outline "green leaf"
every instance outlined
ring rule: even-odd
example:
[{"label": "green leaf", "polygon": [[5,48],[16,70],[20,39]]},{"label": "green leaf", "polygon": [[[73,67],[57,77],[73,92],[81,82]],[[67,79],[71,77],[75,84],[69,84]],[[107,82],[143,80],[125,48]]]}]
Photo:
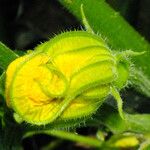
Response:
[{"label": "green leaf", "polygon": [[105,104],[101,109],[99,113],[97,113],[94,120],[97,121],[94,123],[101,123],[107,126],[112,132],[116,134],[129,131],[132,132],[140,133],[147,134],[145,133],[150,133],[150,114],[129,114],[125,113],[125,120],[121,119],[121,118],[116,110],[110,106],[109,106]]},{"label": "green leaf", "polygon": [[150,97],[150,81],[143,73],[143,72],[137,69],[133,69],[132,74],[132,78],[131,83],[133,83],[135,88],[136,89],[138,90],[136,91],[140,91],[149,97]]},{"label": "green leaf", "polygon": [[1,128],[0,129],[0,149],[3,150],[23,150],[21,146],[22,135],[22,131],[19,126],[12,123],[13,122],[8,122],[10,123],[8,126],[8,123],[5,127]]},{"label": "green leaf", "polygon": [[5,71],[0,77],[0,95],[2,95],[3,97],[4,93],[4,83],[5,75]]},{"label": "green leaf", "polygon": [[140,145],[140,146],[139,150],[150,150],[150,139],[145,141]]},{"label": "green leaf", "polygon": [[5,45],[4,44],[0,42],[0,69],[1,67],[4,71],[10,63],[11,62],[19,56],[15,53]]},{"label": "green leaf", "polygon": [[[83,9],[86,17],[90,26],[91,26],[95,33],[100,33],[102,37],[107,38],[107,40],[106,40],[108,44],[113,49],[118,51],[122,50],[126,50],[128,49],[139,52],[146,51],[147,53],[143,55],[134,57],[132,62],[134,62],[136,67],[139,69],[139,65],[143,73],[145,79],[150,82],[149,78],[150,76],[150,66],[148,62],[149,60],[150,62],[149,56],[150,58],[150,44],[138,33],[120,16],[118,12],[114,11],[104,0],[74,0],[76,1],[68,0],[59,0],[63,5],[81,21],[82,21],[82,14],[81,16],[80,10],[81,4],[83,5]],[[145,93],[144,88],[141,89],[142,85],[146,84],[145,83],[141,83],[141,79],[138,84],[138,77],[135,84],[133,79],[133,83],[136,87],[139,86],[140,91],[145,94],[145,95],[150,96],[150,89],[148,89]]]}]

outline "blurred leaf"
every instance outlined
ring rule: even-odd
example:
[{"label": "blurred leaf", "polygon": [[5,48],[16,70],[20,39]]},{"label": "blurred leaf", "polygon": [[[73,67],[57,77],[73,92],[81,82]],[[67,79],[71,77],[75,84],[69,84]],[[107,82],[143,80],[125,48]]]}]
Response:
[{"label": "blurred leaf", "polygon": [[135,89],[137,89],[137,91],[141,91],[143,93],[147,96],[150,97],[150,78],[147,78],[147,76],[145,76],[143,72],[138,69],[134,69],[132,72],[132,77],[130,82],[133,84],[134,84]]},{"label": "blurred leaf", "polygon": [[[95,33],[99,33],[103,36],[101,37],[107,38],[107,43],[113,48],[111,49],[117,50],[117,51],[130,49],[134,51],[147,51],[147,53],[143,55],[134,58],[133,61],[138,69],[143,71],[144,78],[150,82],[149,78],[150,76],[150,66],[148,62],[150,59],[149,60],[150,54],[150,44],[133,29],[119,14],[119,13],[115,11],[103,0],[74,0],[76,1],[68,0],[59,0],[63,5],[81,21],[82,21],[80,10],[80,9],[81,4],[83,4],[83,8],[85,13],[85,15],[89,23],[95,32]],[[136,88],[138,85],[141,92],[150,97],[150,88],[147,89],[148,92],[144,92],[144,90],[145,89],[141,89],[145,83],[141,83],[141,81],[138,82],[138,84],[137,84],[138,78],[138,76],[135,84]],[[135,81],[134,79],[133,82]]]},{"label": "blurred leaf", "polygon": [[2,120],[3,121],[1,125],[0,126],[0,150],[22,150],[21,143],[22,138],[23,130],[20,125],[15,123],[13,117],[12,119],[12,114],[11,114],[12,112],[10,111],[5,107],[4,106],[2,111],[4,112]]},{"label": "blurred leaf", "polygon": [[11,62],[19,56],[15,53],[5,45],[4,44],[0,42],[0,68],[4,69],[5,70],[9,64]]},{"label": "blurred leaf", "polygon": [[148,140],[146,141],[141,144],[139,149],[137,150],[150,150],[150,140]]},{"label": "blurred leaf", "polygon": [[2,142],[2,130],[0,128],[0,149],[4,148],[3,147]]},{"label": "blurred leaf", "polygon": [[[0,74],[0,95],[2,95],[3,97],[4,93],[4,84],[5,74],[4,72],[1,76]],[[1,100],[0,99],[0,101],[1,101]]]},{"label": "blurred leaf", "polygon": [[8,126],[4,126],[6,127],[1,130],[0,131],[0,149],[3,150],[21,150],[21,133],[19,129],[19,128],[14,127],[10,126],[12,127]]},{"label": "blurred leaf", "polygon": [[103,106],[100,110],[100,112],[95,115],[95,119],[93,120],[97,121],[94,123],[98,123],[106,125],[113,133],[118,134],[124,132],[131,131],[129,132],[144,133],[142,134],[150,133],[150,114],[125,114],[126,118],[126,120],[122,120],[119,115],[117,111],[112,107],[108,105],[103,105]]}]

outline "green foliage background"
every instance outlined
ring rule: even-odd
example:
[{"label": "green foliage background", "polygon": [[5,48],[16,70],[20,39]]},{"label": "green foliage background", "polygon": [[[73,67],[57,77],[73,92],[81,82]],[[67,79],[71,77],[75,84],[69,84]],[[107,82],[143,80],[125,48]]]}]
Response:
[{"label": "green foliage background", "polygon": [[[9,63],[19,56],[16,52],[20,55],[20,51],[13,51],[2,43],[0,43],[0,66],[1,70],[0,85],[0,117],[1,121],[0,130],[0,149],[8,150],[11,149],[22,149],[22,139],[23,137],[24,150],[35,142],[35,146],[30,146],[34,149],[39,149],[36,135],[40,133],[39,139],[42,139],[41,133],[59,138],[52,138],[46,137],[47,140],[46,147],[44,142],[40,145],[44,145],[46,149],[58,149],[63,146],[65,148],[65,141],[63,139],[77,142],[78,143],[83,143],[78,147],[69,143],[67,149],[71,145],[75,149],[85,149],[88,144],[87,150],[92,148],[105,149],[120,149],[119,147],[115,147],[115,143],[125,136],[129,137],[133,136],[141,143],[131,149],[138,149],[139,147],[144,150],[148,149],[150,142],[150,120],[149,109],[145,110],[141,110],[142,109],[141,105],[146,106],[147,104],[149,108],[150,84],[149,77],[150,79],[150,67],[149,63],[150,51],[150,44],[138,33],[121,17],[119,13],[115,11],[103,0],[59,0],[62,5],[70,11],[79,21],[70,21],[71,19],[63,22],[62,24],[70,24],[72,26],[78,27],[81,22],[80,6],[83,4],[85,14],[89,23],[95,32],[96,33],[100,33],[102,37],[106,38],[106,41],[113,50],[120,51],[128,49],[131,49],[135,51],[147,51],[146,54],[136,57],[132,60],[139,71],[135,72],[136,78],[131,78],[131,80],[140,93],[135,92],[132,88],[128,89],[127,92],[123,92],[125,99],[125,106],[127,121],[122,120],[119,116],[115,106],[111,100],[106,102],[93,117],[93,119],[90,119],[84,124],[77,125],[77,131],[75,127],[69,128],[70,132],[66,131],[62,131],[62,129],[68,129],[63,125],[55,130],[48,127],[39,129],[25,124],[19,125],[13,120],[12,113],[5,105],[4,98],[4,89],[5,71]],[[13,49],[30,49],[27,47],[23,47],[24,43],[24,38],[18,37],[16,46],[9,44],[8,39],[4,36],[6,31],[4,30],[5,26],[3,26],[6,22],[7,18],[4,18],[0,28],[2,31],[0,35],[3,42],[7,43]],[[110,1],[116,8],[120,9],[120,12],[130,20],[128,13],[130,9],[132,13],[132,7],[130,8],[133,2],[126,0],[123,6],[119,0],[117,2]],[[48,35],[43,32],[41,38],[36,39],[34,36],[39,36],[39,30],[38,32],[32,29],[32,34],[26,34],[29,32],[17,33],[26,36],[27,39],[32,41],[34,38],[38,41],[47,39]],[[27,18],[32,19],[31,15],[26,18],[22,15],[25,19],[23,23],[30,22]],[[47,7],[46,4],[36,1],[36,5],[41,3],[41,7]],[[55,30],[60,31],[59,25]],[[77,132],[84,135],[81,135],[74,134]],[[92,139],[89,135],[95,135]],[[28,139],[31,139],[31,142],[26,142]],[[63,18],[64,20],[66,13],[65,11]],[[86,132],[90,133],[86,136],[85,131]],[[22,46],[18,45],[22,42]],[[28,6],[24,5],[25,9]],[[73,123],[74,127],[77,124]],[[35,20],[34,25],[37,24]],[[95,130],[90,132],[93,128]],[[140,113],[143,111],[144,114]],[[61,8],[62,6],[57,7]],[[72,16],[68,17],[72,18]]]}]

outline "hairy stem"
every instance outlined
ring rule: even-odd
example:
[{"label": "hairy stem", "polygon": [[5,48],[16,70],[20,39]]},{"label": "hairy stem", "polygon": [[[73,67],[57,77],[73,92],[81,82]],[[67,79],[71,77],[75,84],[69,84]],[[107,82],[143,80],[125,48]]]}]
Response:
[{"label": "hairy stem", "polygon": [[121,98],[119,93],[115,87],[112,87],[111,89],[111,93],[117,102],[118,107],[118,111],[121,118],[124,119],[125,119],[125,118],[122,107],[123,107],[123,102]]}]

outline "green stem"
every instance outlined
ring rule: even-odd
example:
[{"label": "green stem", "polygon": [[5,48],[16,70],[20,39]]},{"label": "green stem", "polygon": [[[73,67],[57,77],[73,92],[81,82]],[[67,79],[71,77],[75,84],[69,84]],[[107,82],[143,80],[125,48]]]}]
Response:
[{"label": "green stem", "polygon": [[22,137],[24,138],[29,137],[35,134],[42,134],[42,133],[53,136],[63,139],[72,141],[88,145],[92,147],[101,147],[102,143],[102,142],[97,139],[92,138],[88,137],[87,137],[73,133],[65,131],[59,130],[45,130],[41,131],[34,131],[28,132]]},{"label": "green stem", "polygon": [[125,118],[122,107],[123,107],[123,102],[121,98],[119,93],[115,87],[111,87],[111,93],[117,102],[118,107],[118,111],[120,115],[120,116],[124,121]]},{"label": "green stem", "polygon": [[86,29],[86,31],[90,33],[94,33],[93,29],[91,27],[88,22],[84,13],[83,6],[83,4],[81,4],[81,9],[80,7],[82,17],[82,21],[84,26]]}]

